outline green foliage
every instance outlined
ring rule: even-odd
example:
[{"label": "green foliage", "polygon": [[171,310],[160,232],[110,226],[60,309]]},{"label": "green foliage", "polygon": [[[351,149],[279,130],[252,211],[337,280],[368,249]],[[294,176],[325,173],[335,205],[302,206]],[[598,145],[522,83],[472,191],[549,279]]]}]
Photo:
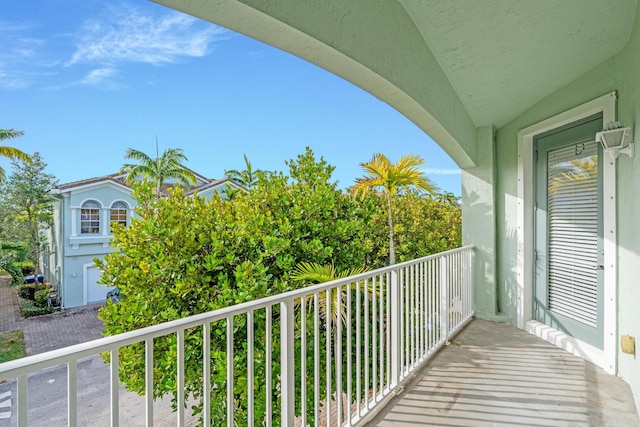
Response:
[{"label": "green foliage", "polygon": [[[330,182],[332,168],[322,158],[318,162],[308,148],[306,153],[289,162],[290,178],[281,173],[262,174],[254,188],[244,196],[229,201],[216,196],[209,201],[199,197],[187,198],[179,188],[172,188],[168,198],[156,199],[149,185],[143,183],[136,186],[135,193],[138,202],[137,217],[128,228],[117,227],[112,244],[120,251],[106,256],[104,263],[96,259],[97,266],[103,270],[102,283],[119,287],[122,299],[117,305],[110,302],[99,311],[108,336],[283,292],[301,285],[288,280],[293,268],[303,262],[325,264],[331,263],[341,270],[362,264],[365,255],[363,242],[365,227],[361,209]],[[223,424],[226,387],[226,323],[212,325],[212,400],[213,425]],[[154,397],[175,393],[176,344],[174,335],[154,340]],[[236,423],[246,424],[246,393],[241,381],[246,382],[246,322],[239,316],[234,321],[234,361],[238,374],[235,401]],[[128,389],[140,393],[144,392],[144,348],[139,344],[120,349],[120,377]],[[201,395],[201,330],[185,333],[186,360],[185,365],[186,392],[197,398]],[[264,376],[266,360],[265,336],[266,313],[259,311],[254,321],[256,373],[255,402],[263,402],[266,391]],[[271,342],[274,354],[270,361],[277,379],[278,341]],[[272,315],[275,338],[279,327],[278,313],[275,309]],[[275,399],[280,393],[274,379],[271,389]],[[265,408],[257,407],[258,418]]]},{"label": "green foliage", "polygon": [[27,356],[24,338],[23,330],[16,330],[9,332],[0,332],[0,363],[6,362]]},{"label": "green foliage", "polygon": [[58,310],[58,308],[50,307],[45,306],[43,307],[36,306],[35,302],[31,300],[25,299],[20,299],[19,304],[23,317],[29,317],[36,316],[53,313]]},{"label": "green foliage", "polygon": [[24,277],[21,270],[17,264],[9,261],[0,261],[0,270],[6,271],[11,277],[11,282],[10,286],[17,286],[24,283]]},{"label": "green foliage", "polygon": [[35,292],[34,297],[34,303],[36,307],[47,307],[48,303],[48,296],[51,291],[51,289],[45,288],[47,289],[42,289]]},{"label": "green foliage", "polygon": [[162,187],[166,179],[174,178],[186,186],[192,185],[196,185],[196,178],[194,173],[180,164],[187,159],[182,149],[176,149],[170,148],[163,151],[161,156],[158,152],[158,142],[156,137],[156,157],[153,158],[141,151],[130,148],[125,151],[125,158],[135,160],[139,162],[138,164],[124,164],[121,169],[121,173],[126,173],[126,180],[127,184],[133,184],[138,178],[147,178],[155,184],[157,197],[161,195]]},{"label": "green foliage", "polygon": [[16,262],[15,264],[21,271],[24,276],[33,274],[35,270],[35,266],[33,262],[34,261],[23,261],[21,262]]},{"label": "green foliage", "polygon": [[28,259],[32,262],[36,271],[39,262],[42,248],[46,241],[46,235],[42,232],[51,225],[53,220],[53,206],[48,191],[58,182],[54,176],[45,172],[46,165],[39,153],[35,152],[31,157],[30,162],[20,159],[12,161],[13,172],[0,188],[0,239],[24,244],[27,248]]},{"label": "green foliage", "polygon": [[[392,199],[394,214],[394,234],[398,263],[460,247],[462,243],[461,208],[449,200],[436,197],[424,196],[409,193]],[[370,194],[360,201],[362,208],[372,212],[369,222],[368,232],[364,242],[367,248],[367,258],[366,265],[371,268],[379,268],[387,265],[389,259],[388,232],[388,204],[385,198],[374,194]]]},{"label": "green foliage", "polygon": [[37,292],[48,289],[48,285],[37,283],[32,284],[24,284],[18,288],[18,294],[21,298],[33,301],[37,301],[35,296]]},{"label": "green foliage", "polygon": [[[105,335],[113,335],[213,310],[306,286],[311,281],[324,281],[334,277],[384,265],[390,255],[386,244],[388,208],[387,199],[371,193],[357,199],[344,195],[330,179],[334,168],[308,150],[287,163],[290,173],[262,173],[250,191],[229,200],[215,194],[211,201],[198,197],[186,197],[180,187],[171,188],[167,198],[156,198],[151,183],[143,182],[134,185],[134,195],[138,202],[137,215],[128,227],[116,225],[112,243],[118,251],[94,262],[103,270],[102,283],[120,288],[120,303],[108,301],[98,315],[104,321]],[[409,194],[394,198],[397,220],[398,257],[402,260],[444,250],[459,243],[459,209],[453,204]],[[269,391],[277,403],[278,397],[280,309],[276,305],[269,316],[265,310],[256,310],[251,326],[254,336],[254,389],[256,419],[260,421],[265,413],[265,397]],[[227,376],[227,320],[211,324],[211,367],[212,425],[225,425]],[[247,338],[249,334],[246,315],[233,317],[234,406],[235,424],[247,425]],[[154,373],[153,396],[175,395],[177,342],[174,334],[154,339]],[[202,328],[185,330],[185,393],[198,401],[202,393]],[[144,394],[144,343],[120,348],[120,379],[129,390]],[[320,359],[325,361],[327,341],[341,342],[346,355],[346,337],[354,332],[343,328],[343,336],[320,334]],[[297,310],[295,350],[300,355],[300,324],[306,321],[310,328],[312,312]],[[337,391],[333,390],[318,389],[320,400]],[[266,366],[273,368],[272,383],[266,384]],[[337,322],[340,313],[324,316],[326,322]],[[268,320],[272,326],[272,342],[266,340]],[[316,379],[310,374],[305,377],[311,390]],[[273,424],[279,424],[279,409],[276,403]],[[319,383],[325,384],[326,371],[321,369]],[[298,411],[301,406],[300,393],[295,393]],[[307,366],[311,366],[313,354],[307,352]],[[202,408],[195,404],[194,413],[201,413]],[[368,292],[363,298],[383,290]],[[357,298],[351,293],[352,305]]]}]

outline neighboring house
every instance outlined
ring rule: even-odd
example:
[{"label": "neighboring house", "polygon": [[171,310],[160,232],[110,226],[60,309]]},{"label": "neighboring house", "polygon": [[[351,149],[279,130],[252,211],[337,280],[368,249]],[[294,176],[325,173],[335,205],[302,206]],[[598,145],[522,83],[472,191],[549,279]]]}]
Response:
[{"label": "neighboring house", "polygon": [[[48,233],[48,246],[43,253],[43,269],[46,279],[57,288],[61,296],[62,308],[69,308],[104,301],[107,293],[111,288],[98,283],[101,273],[94,265],[94,260],[114,251],[110,244],[112,236],[111,224],[118,223],[129,225],[134,213],[136,204],[132,197],[132,189],[124,183],[124,174],[114,174],[59,185],[51,189],[49,193],[54,198],[54,222]],[[227,188],[227,184],[237,188],[244,188],[230,179],[213,180],[196,173],[197,185],[188,189],[186,194],[191,195],[197,192],[201,197],[211,198],[214,192],[220,192]],[[170,181],[167,186],[174,185]]]}]

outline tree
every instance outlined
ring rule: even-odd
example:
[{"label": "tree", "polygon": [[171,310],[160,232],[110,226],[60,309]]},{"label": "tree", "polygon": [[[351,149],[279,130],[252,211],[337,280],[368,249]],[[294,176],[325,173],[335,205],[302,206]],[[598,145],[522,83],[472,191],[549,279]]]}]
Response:
[{"label": "tree", "polygon": [[[31,161],[29,155],[16,148],[5,146],[0,146],[0,156],[8,158],[14,160],[21,160],[27,162]],[[18,131],[11,129],[0,129],[0,141],[16,138],[21,136],[25,133],[22,131]],[[6,177],[4,169],[0,167],[0,182],[2,182]]]},{"label": "tree", "polygon": [[363,196],[371,190],[381,190],[386,198],[388,207],[389,247],[389,263],[394,265],[396,261],[394,229],[394,219],[392,201],[399,193],[410,191],[420,192],[425,191],[433,195],[439,190],[418,167],[425,163],[422,158],[413,154],[402,156],[394,165],[384,154],[376,153],[370,162],[360,164],[367,173],[364,178],[358,178],[352,189],[355,197],[360,194]]},{"label": "tree", "polygon": [[19,234],[12,237],[16,240],[23,243],[28,247],[28,258],[34,263],[37,275],[42,246],[47,240],[41,231],[50,226],[53,220],[53,207],[52,202],[48,195],[48,191],[57,184],[56,176],[44,172],[47,165],[37,151],[31,157],[29,162],[21,159],[12,161],[13,172],[1,186],[3,211],[9,215],[2,219],[16,225]]},{"label": "tree", "polygon": [[258,178],[258,174],[262,172],[261,170],[253,170],[252,164],[247,158],[246,154],[243,154],[246,167],[246,170],[239,171],[234,169],[230,170],[225,170],[224,174],[227,178],[231,179],[244,186],[249,191],[257,182]]},{"label": "tree", "polygon": [[141,151],[130,148],[125,151],[125,159],[137,160],[140,164],[125,164],[121,169],[121,173],[126,173],[126,183],[130,185],[140,178],[147,178],[154,183],[156,191],[156,197],[160,197],[162,186],[167,179],[174,178],[186,186],[192,185],[196,185],[196,178],[194,174],[182,166],[181,162],[188,160],[182,149],[174,149],[170,148],[164,151],[160,157],[158,153],[158,144],[156,139],[156,157],[152,158]]},{"label": "tree", "polygon": [[[116,226],[112,243],[119,251],[95,262],[103,271],[100,282],[119,287],[122,298],[118,304],[107,302],[98,315],[104,321],[105,335],[112,335],[280,293],[304,285],[290,278],[294,266],[304,263],[333,264],[339,272],[362,264],[365,255],[363,243],[365,222],[352,199],[344,196],[331,179],[333,168],[322,159],[316,160],[311,149],[288,163],[290,174],[278,173],[261,174],[254,188],[244,196],[226,201],[216,194],[210,201],[198,196],[186,197],[180,188],[169,189],[169,197],[160,199],[152,197],[151,184],[144,182],[134,185],[134,194],[138,203],[137,216],[128,227]],[[254,386],[257,420],[266,412],[263,406],[268,387],[275,402],[280,392],[276,381],[268,385],[265,380],[266,362],[276,374],[279,370],[278,311],[273,309],[273,360],[266,360],[266,312],[256,311],[253,325],[256,346],[254,356],[256,369]],[[212,324],[211,344],[212,358],[212,425],[222,425],[225,421],[226,365],[225,322]],[[234,363],[236,378],[233,404],[237,425],[246,425],[247,402],[246,319],[237,316],[234,320]],[[177,368],[175,335],[154,339],[154,397],[175,393]],[[202,330],[190,330],[185,333],[185,393],[198,399],[202,392]],[[120,377],[128,390],[144,393],[144,346],[132,345],[120,349]],[[331,391],[320,390],[320,399],[332,395]],[[314,378],[309,374],[308,383],[312,388]],[[273,423],[279,424],[276,412]]]}]

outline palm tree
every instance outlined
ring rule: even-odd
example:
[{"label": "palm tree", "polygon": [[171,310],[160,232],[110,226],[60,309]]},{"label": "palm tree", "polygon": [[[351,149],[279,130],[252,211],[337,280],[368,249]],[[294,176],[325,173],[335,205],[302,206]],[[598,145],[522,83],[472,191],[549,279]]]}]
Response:
[{"label": "palm tree", "polygon": [[[299,282],[306,282],[306,285],[317,284],[348,277],[363,273],[369,270],[365,268],[354,268],[338,272],[333,265],[323,265],[315,263],[302,262],[295,267],[291,275],[292,280]],[[331,312],[329,314],[331,323],[335,325],[340,318],[346,325],[346,294],[342,292],[341,305],[341,313],[338,313],[338,288],[332,288],[329,295]],[[319,311],[322,318],[327,319],[327,300],[326,295],[319,297]],[[313,295],[308,295],[304,304],[310,307],[313,305]],[[356,288],[356,283],[351,283],[351,288]]]},{"label": "palm tree", "polygon": [[166,149],[160,157],[158,154],[158,144],[156,139],[156,157],[153,158],[138,150],[128,148],[125,153],[125,158],[130,159],[137,160],[140,164],[127,164],[123,165],[120,172],[126,174],[125,182],[130,185],[137,179],[143,177],[150,179],[156,184],[156,197],[160,196],[162,186],[167,178],[175,178],[181,183],[187,186],[192,185],[196,185],[196,178],[193,172],[190,171],[182,166],[181,161],[188,160],[182,149]]},{"label": "palm tree", "polygon": [[[5,146],[0,146],[0,156],[8,158],[15,160],[22,160],[28,162],[32,161],[29,155],[16,148]],[[18,131],[11,129],[0,129],[0,141],[17,138],[23,135],[25,133],[22,131]],[[0,167],[0,182],[4,181],[6,175],[4,169]]]},{"label": "palm tree", "polygon": [[425,163],[422,158],[414,154],[403,155],[394,165],[386,156],[380,153],[376,153],[370,162],[360,164],[367,173],[364,178],[358,178],[352,189],[354,196],[360,194],[364,197],[369,190],[381,190],[387,198],[389,213],[389,250],[390,264],[395,264],[395,240],[392,202],[392,198],[405,191],[415,191],[420,192],[425,191],[431,194],[437,193],[438,189],[431,181],[418,167]]},{"label": "palm tree", "polygon": [[225,170],[224,174],[227,178],[231,179],[244,186],[248,191],[256,184],[257,180],[257,174],[263,171],[259,170],[254,171],[251,163],[247,158],[246,154],[243,154],[246,166],[246,170],[239,171],[234,169],[232,170]]}]

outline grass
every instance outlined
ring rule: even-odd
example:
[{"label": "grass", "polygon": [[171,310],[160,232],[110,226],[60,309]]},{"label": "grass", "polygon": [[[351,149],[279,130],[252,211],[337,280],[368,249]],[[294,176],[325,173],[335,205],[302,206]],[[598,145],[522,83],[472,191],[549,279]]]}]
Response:
[{"label": "grass", "polygon": [[22,330],[17,330],[15,331],[0,333],[0,363],[2,363],[27,356],[24,340],[24,335]]}]

